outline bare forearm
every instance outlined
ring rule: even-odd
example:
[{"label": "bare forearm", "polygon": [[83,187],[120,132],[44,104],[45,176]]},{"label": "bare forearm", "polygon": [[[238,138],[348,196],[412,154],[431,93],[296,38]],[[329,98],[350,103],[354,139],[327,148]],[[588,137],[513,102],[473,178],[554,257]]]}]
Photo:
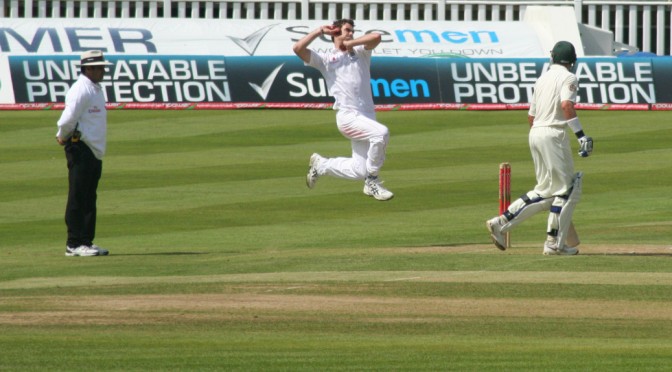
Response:
[{"label": "bare forearm", "polygon": [[567,101],[561,101],[561,106],[565,119],[566,119],[568,120],[578,116],[577,115],[574,105],[574,102],[565,100]]},{"label": "bare forearm", "polygon": [[367,50],[373,49],[379,45],[381,41],[381,35],[377,33],[369,33],[355,39],[344,42],[344,45],[349,49],[360,45],[364,45]]},{"label": "bare forearm", "polygon": [[305,36],[294,44],[293,49],[294,53],[301,58],[304,62],[308,63],[310,61],[310,57],[311,53],[308,47],[313,41],[323,34],[322,27],[321,27],[314,30]]}]

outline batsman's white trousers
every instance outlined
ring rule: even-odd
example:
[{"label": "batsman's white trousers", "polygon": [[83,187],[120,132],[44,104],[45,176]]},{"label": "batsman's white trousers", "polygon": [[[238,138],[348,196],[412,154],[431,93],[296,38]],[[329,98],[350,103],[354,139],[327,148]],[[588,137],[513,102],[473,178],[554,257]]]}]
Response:
[{"label": "batsman's white trousers", "polygon": [[527,201],[522,198],[517,199],[509,205],[508,212],[515,217],[502,227],[502,232],[507,232],[531,216],[542,211],[551,211],[549,214],[547,231],[557,231],[559,227],[558,213],[553,213],[551,206],[561,210],[566,203],[566,198],[573,184],[574,168],[572,155],[568,132],[563,126],[544,126],[531,128],[529,135],[529,144],[534,165],[537,183],[534,189],[526,193]]},{"label": "batsman's white trousers", "polygon": [[534,192],[543,198],[549,198],[553,196],[558,196],[567,195],[572,185],[574,174],[574,167],[568,131],[562,126],[548,126],[544,127],[532,127],[529,134],[529,144],[533,161],[534,162],[537,184],[534,189]]},{"label": "batsman's white trousers", "polygon": [[377,176],[385,161],[386,147],[389,141],[389,131],[387,127],[375,120],[375,112],[365,113],[349,110],[339,110],[336,116],[337,127],[341,134],[351,140],[352,154],[351,158],[343,157],[329,158],[319,166],[318,173],[351,180],[361,180],[370,175]]}]

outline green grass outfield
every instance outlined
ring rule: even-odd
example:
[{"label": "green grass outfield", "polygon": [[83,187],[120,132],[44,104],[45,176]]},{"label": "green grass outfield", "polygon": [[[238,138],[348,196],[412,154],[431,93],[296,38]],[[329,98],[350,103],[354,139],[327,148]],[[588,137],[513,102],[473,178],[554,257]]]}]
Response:
[{"label": "green grass outfield", "polygon": [[491,244],[484,222],[498,210],[498,163],[511,162],[513,197],[528,191],[534,183],[525,111],[495,112],[435,111],[378,113],[392,131],[386,166],[381,175],[396,198],[382,203],[362,195],[362,183],[322,177],[313,191],[304,186],[308,159],[313,151],[329,156],[349,155],[349,144],[336,130],[333,111],[117,111],[109,112],[109,143],[99,190],[97,243],[111,251],[108,257],[64,258],[65,228],[63,217],[67,190],[64,154],[54,139],[59,111],[0,112],[0,371],[352,371],[440,371],[657,371],[669,370],[672,349],[672,114],[661,112],[580,111],[585,131],[596,139],[593,157],[575,159],[576,169],[584,171],[584,193],[573,219],[582,241],[580,256],[548,257],[541,255],[547,215],[537,215],[512,233],[513,248],[501,253]]}]

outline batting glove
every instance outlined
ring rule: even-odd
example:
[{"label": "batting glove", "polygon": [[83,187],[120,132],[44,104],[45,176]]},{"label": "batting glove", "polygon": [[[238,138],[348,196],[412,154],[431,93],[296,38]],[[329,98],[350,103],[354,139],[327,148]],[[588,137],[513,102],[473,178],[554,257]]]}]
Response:
[{"label": "batting glove", "polygon": [[582,136],[582,137],[578,139],[580,146],[579,153],[578,151],[579,156],[583,157],[587,157],[592,153],[593,149],[593,141],[592,137],[586,136]]}]

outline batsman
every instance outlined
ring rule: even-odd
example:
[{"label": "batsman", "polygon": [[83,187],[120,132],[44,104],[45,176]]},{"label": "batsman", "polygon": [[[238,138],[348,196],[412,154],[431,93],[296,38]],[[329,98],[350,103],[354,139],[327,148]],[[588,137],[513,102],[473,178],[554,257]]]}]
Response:
[{"label": "batsman", "polygon": [[501,250],[506,250],[505,234],[523,221],[541,211],[549,211],[546,240],[543,247],[543,255],[578,255],[579,240],[573,226],[572,217],[575,207],[581,197],[583,172],[574,172],[573,157],[567,127],[569,127],[579,141],[579,155],[586,158],[592,153],[593,141],[591,137],[586,136],[575,110],[575,105],[578,89],[578,80],[572,71],[577,59],[575,48],[569,41],[558,41],[551,50],[551,64],[548,70],[539,77],[535,84],[528,114],[529,132],[529,144],[534,165],[537,184],[534,188],[513,202],[504,213],[487,221],[486,224],[495,245]]}]

